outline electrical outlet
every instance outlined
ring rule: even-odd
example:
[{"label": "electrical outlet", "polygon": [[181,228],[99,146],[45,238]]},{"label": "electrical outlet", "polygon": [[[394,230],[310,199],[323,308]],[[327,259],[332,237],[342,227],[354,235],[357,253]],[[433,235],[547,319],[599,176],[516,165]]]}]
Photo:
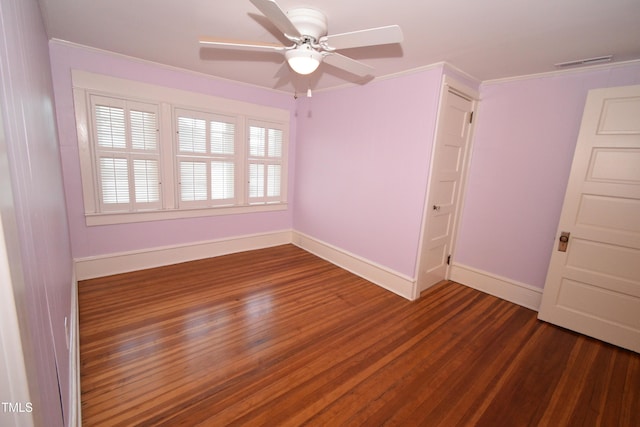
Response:
[{"label": "electrical outlet", "polygon": [[64,319],[65,334],[67,350],[69,350],[70,344],[70,338],[69,331],[68,318],[66,315]]}]

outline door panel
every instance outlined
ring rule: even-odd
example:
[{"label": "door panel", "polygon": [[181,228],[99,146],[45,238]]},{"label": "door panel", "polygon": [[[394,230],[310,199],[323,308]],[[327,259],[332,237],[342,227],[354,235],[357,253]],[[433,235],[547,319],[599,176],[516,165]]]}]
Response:
[{"label": "door panel", "polygon": [[443,205],[451,205],[454,201],[454,197],[456,193],[456,184],[455,177],[448,177],[443,173],[437,187],[433,189],[433,195],[432,199],[434,205],[438,206],[443,207]]},{"label": "door panel", "polygon": [[576,222],[579,226],[596,228],[605,230],[609,232],[620,232],[625,233],[640,234],[640,223],[636,220],[640,213],[640,200],[636,200],[617,197],[591,195],[587,194],[582,196],[581,204]]},{"label": "door panel", "polygon": [[600,123],[598,127],[598,134],[627,134],[640,133],[640,120],[637,119],[640,117],[640,98],[636,97],[625,97],[621,98],[604,99]]},{"label": "door panel", "polygon": [[637,298],[634,298],[621,293],[613,292],[606,292],[603,288],[596,286],[592,286],[586,283],[567,279],[563,279],[558,299],[558,306],[568,310],[576,311],[591,316],[600,318],[602,320],[621,327],[640,328],[640,322],[638,316],[635,315],[640,308]]},{"label": "door panel", "polygon": [[553,251],[543,295],[539,318],[635,351],[640,353],[640,86],[623,87],[590,91],[586,104],[558,230],[558,237],[562,231],[571,232],[567,252]]},{"label": "door panel", "polygon": [[[602,275],[606,276],[606,280],[612,280],[610,285],[603,284],[602,287],[608,287],[612,290],[616,290],[614,285],[617,279],[626,279],[632,281],[640,276],[640,250],[617,245],[618,244],[608,244],[574,237],[572,243],[572,248],[567,257],[566,268],[569,269],[568,274],[573,270],[580,270],[592,274],[597,281],[597,275]],[[640,287],[635,289],[632,287],[627,291],[640,298]]]},{"label": "door panel", "polygon": [[640,151],[638,150],[624,148],[612,149],[598,148],[593,150],[593,159],[590,166],[588,174],[588,181],[592,181],[628,183],[640,183],[640,171],[637,167],[640,162]]},{"label": "door panel", "polygon": [[441,155],[440,160],[442,162],[441,166],[443,171],[451,171],[455,172],[459,170],[460,165],[461,153],[461,147],[456,145],[450,145],[446,146],[443,146]]},{"label": "door panel", "polygon": [[433,156],[425,218],[418,269],[417,287],[418,293],[446,278],[447,261],[450,254],[456,215],[458,210],[460,191],[468,145],[470,128],[470,115],[473,108],[473,101],[447,86],[441,107]]}]

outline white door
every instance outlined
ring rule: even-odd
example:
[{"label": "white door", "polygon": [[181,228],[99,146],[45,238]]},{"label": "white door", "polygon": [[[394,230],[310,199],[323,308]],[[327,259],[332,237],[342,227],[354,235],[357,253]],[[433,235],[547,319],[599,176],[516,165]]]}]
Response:
[{"label": "white door", "polygon": [[[552,255],[538,318],[640,353],[640,85],[589,91],[558,229],[556,246]],[[569,233],[565,252],[559,250],[561,232]]]},{"label": "white door", "polygon": [[467,162],[470,133],[474,103],[472,96],[458,90],[451,84],[445,84],[439,112],[435,144],[431,166],[427,204],[426,203],[418,267],[417,294],[446,278],[456,222],[465,167]]}]

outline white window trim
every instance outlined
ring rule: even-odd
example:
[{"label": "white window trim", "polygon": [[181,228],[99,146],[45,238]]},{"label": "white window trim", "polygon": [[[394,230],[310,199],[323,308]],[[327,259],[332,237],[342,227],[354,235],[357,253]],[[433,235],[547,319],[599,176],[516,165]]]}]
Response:
[{"label": "white window trim", "polygon": [[[290,122],[290,114],[288,110],[207,95],[76,70],[72,70],[72,80],[85,216],[88,226],[101,225],[208,216],[237,214],[268,211],[287,210],[287,186],[288,142]],[[173,139],[175,133],[174,120],[168,119],[173,117],[174,109],[198,110],[223,115],[235,115],[239,117],[238,129],[242,129],[242,137],[245,138],[244,129],[249,121],[276,123],[285,131],[285,143],[283,151],[283,194],[279,203],[263,204],[248,204],[245,194],[240,194],[243,204],[232,206],[201,208],[178,208],[176,181],[162,177],[162,210],[134,212],[100,212],[97,186],[94,176],[94,159],[90,129],[91,116],[89,94],[98,94],[106,96],[118,96],[123,98],[158,104],[162,119],[159,123],[162,138],[172,138],[171,144],[161,143],[161,171],[175,171],[175,149]],[[246,163],[241,161],[240,175],[244,180]]]}]

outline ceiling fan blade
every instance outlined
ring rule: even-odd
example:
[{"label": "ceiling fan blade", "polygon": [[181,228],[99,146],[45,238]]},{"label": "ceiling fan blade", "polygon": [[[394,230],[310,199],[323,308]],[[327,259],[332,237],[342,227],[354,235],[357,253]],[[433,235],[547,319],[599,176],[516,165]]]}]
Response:
[{"label": "ceiling fan blade", "polygon": [[399,43],[403,41],[403,34],[401,29],[397,24],[388,26],[337,34],[321,37],[320,42],[327,45],[333,49],[345,49],[366,46]]},{"label": "ceiling fan blade", "polygon": [[199,40],[200,46],[205,47],[241,50],[250,50],[283,51],[287,49],[286,47],[279,44],[272,43],[254,42],[224,39],[218,39],[206,37],[201,37]]},{"label": "ceiling fan blade", "polygon": [[362,77],[369,75],[373,72],[374,68],[368,65],[345,56],[334,52],[330,52],[332,53],[327,53],[323,60],[323,62],[351,73],[356,75]]},{"label": "ceiling fan blade", "polygon": [[301,37],[301,35],[296,27],[295,27],[286,14],[278,5],[274,0],[250,0],[266,17],[270,19],[275,26],[283,33],[288,36],[295,37]]}]

